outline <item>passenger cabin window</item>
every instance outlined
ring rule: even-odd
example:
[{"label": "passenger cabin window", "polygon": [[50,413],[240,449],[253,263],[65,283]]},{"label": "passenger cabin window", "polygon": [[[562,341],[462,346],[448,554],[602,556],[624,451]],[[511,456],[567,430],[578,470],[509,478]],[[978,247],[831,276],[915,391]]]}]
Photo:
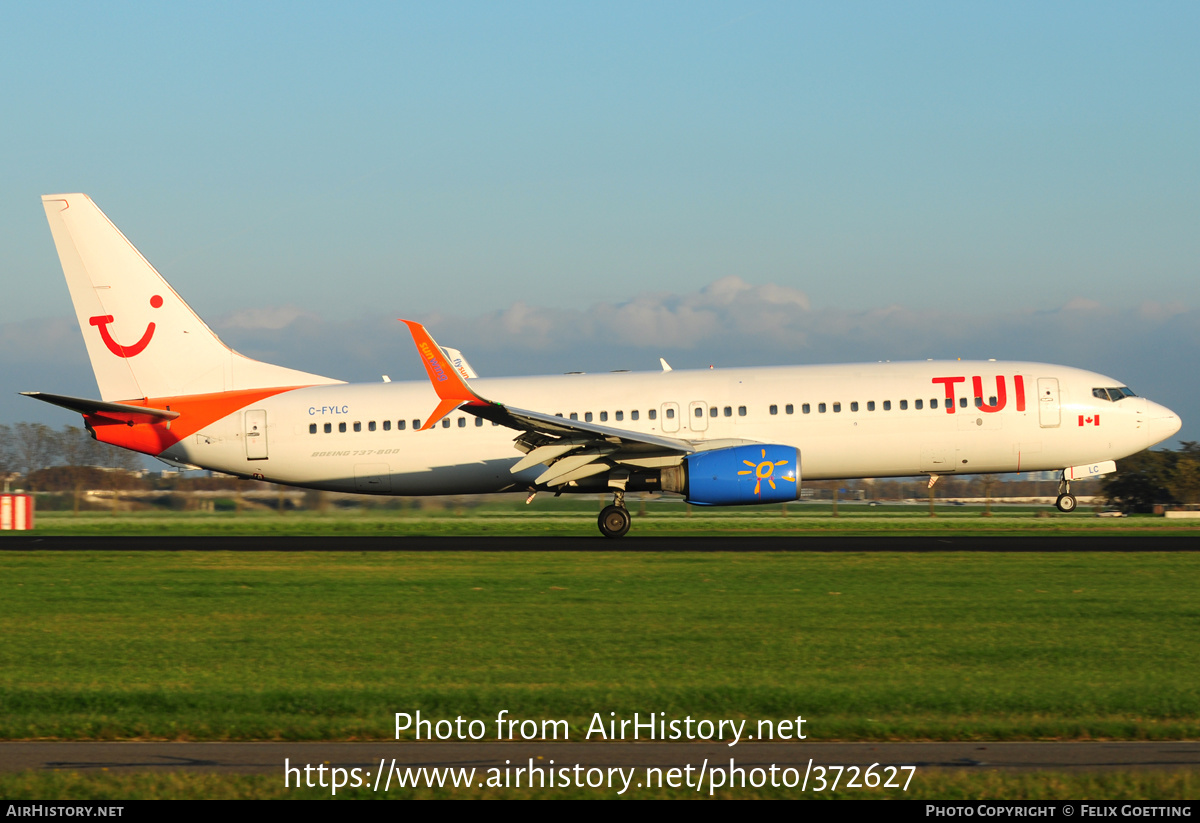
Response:
[{"label": "passenger cabin window", "polygon": [[477,417],[475,419],[475,426],[478,427],[482,427],[484,423],[484,422],[483,418]]},{"label": "passenger cabin window", "polygon": [[615,420],[619,422],[623,420],[624,414],[623,410],[619,410],[615,412]]},{"label": "passenger cabin window", "polygon": [[419,430],[421,426],[421,419],[412,419],[412,426],[413,430]]},{"label": "passenger cabin window", "polygon": [[961,399],[960,397],[960,407],[965,408],[968,406],[968,400],[966,397],[962,397]]},{"label": "passenger cabin window", "polygon": [[906,400],[901,400],[900,403],[900,409],[903,410],[907,410],[908,406],[908,401]]},{"label": "passenger cabin window", "polygon": [[631,421],[635,421],[639,420],[639,410],[631,410],[630,417]]},{"label": "passenger cabin window", "polygon": [[769,405],[769,415],[777,415],[778,411],[778,405]]},{"label": "passenger cabin window", "polygon": [[331,433],[332,429],[332,424],[330,423],[325,423],[324,426],[324,432],[327,433]]},{"label": "passenger cabin window", "polygon": [[856,401],[851,401],[850,408],[851,412],[859,412],[859,403]]},{"label": "passenger cabin window", "polygon": [[793,404],[787,404],[785,407],[785,413],[789,415],[794,414],[794,408]]},{"label": "passenger cabin window", "polygon": [[802,406],[802,414],[811,414],[811,405],[808,403],[804,403]]},{"label": "passenger cabin window", "polygon": [[694,411],[694,416],[697,418],[703,418],[704,414],[704,409],[701,407],[696,407]]},{"label": "passenger cabin window", "polygon": [[593,418],[593,413],[589,411],[585,413],[584,418],[585,422],[592,422]]},{"label": "passenger cabin window", "polygon": [[655,420],[657,417],[657,409],[649,409],[648,412],[648,418],[651,420]]},{"label": "passenger cabin window", "polygon": [[917,410],[921,410],[923,407],[923,399],[916,399],[914,402],[914,408]]},{"label": "passenger cabin window", "polygon": [[824,403],[819,403],[818,406],[818,412],[821,413],[826,413],[826,404]]},{"label": "passenger cabin window", "polygon": [[832,404],[832,409],[834,413],[841,413],[841,402],[836,402]]},{"label": "passenger cabin window", "polygon": [[385,420],[382,424],[382,429],[385,431],[390,431],[392,426],[391,420]]},{"label": "passenger cabin window", "polygon": [[725,417],[732,417],[732,407],[728,406],[724,406],[723,413]]},{"label": "passenger cabin window", "polygon": [[347,430],[347,425],[345,422],[341,422],[338,427],[339,433],[345,433]]},{"label": "passenger cabin window", "polygon": [[930,398],[930,409],[938,409],[938,398]]},{"label": "passenger cabin window", "polygon": [[738,406],[738,416],[746,416],[747,410],[747,406]]},{"label": "passenger cabin window", "polygon": [[608,411],[601,411],[599,415],[600,422],[606,422],[608,419]]},{"label": "passenger cabin window", "polygon": [[[397,430],[405,430],[406,426],[406,420],[397,420]],[[414,428],[416,422],[414,420]]]},{"label": "passenger cabin window", "polygon": [[675,415],[675,408],[666,408],[666,415],[667,419],[674,419]]},{"label": "passenger cabin window", "polygon": [[719,408],[715,407],[710,407],[709,412],[710,417],[714,418],[718,417],[719,413]]},{"label": "passenger cabin window", "polygon": [[886,411],[891,410],[891,401],[886,399],[883,403],[883,410]]},{"label": "passenger cabin window", "polygon": [[375,421],[370,421],[368,424],[368,430],[374,432],[372,431],[376,431],[377,426]]},{"label": "passenger cabin window", "polygon": [[578,420],[578,415],[576,412],[572,412],[568,417],[572,420]]},{"label": "passenger cabin window", "polygon": [[876,407],[875,401],[867,401],[867,411],[874,411]]},{"label": "passenger cabin window", "polygon": [[449,418],[443,418],[441,421],[441,425],[443,428],[447,428],[450,426],[450,422]]},{"label": "passenger cabin window", "polygon": [[309,434],[313,434],[317,433],[317,425],[316,423],[312,423],[309,427]]},{"label": "passenger cabin window", "polygon": [[466,425],[466,421],[465,417],[459,417],[457,423],[458,423],[458,427],[465,427]]}]

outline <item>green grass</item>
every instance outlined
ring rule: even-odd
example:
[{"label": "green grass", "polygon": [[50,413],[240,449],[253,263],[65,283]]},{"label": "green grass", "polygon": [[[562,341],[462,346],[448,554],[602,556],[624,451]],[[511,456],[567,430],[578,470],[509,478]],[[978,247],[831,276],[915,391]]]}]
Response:
[{"label": "green grass", "polygon": [[1195,738],[1200,735],[1200,607],[1200,554],[741,554],[235,553],[4,552],[0,562],[0,739],[381,739],[393,735],[393,712],[418,710],[433,718],[493,718],[501,708],[518,718],[567,719],[579,740],[593,712],[666,712],[669,717],[761,719],[804,716],[813,739]]},{"label": "green grass", "polygon": [[[906,792],[893,789],[858,789],[801,793],[797,789],[752,787],[718,790],[714,797],[744,799],[755,798],[965,800],[1184,800],[1196,798],[1200,786],[1195,775],[1187,772],[1134,771],[1125,773],[1021,773],[918,770]],[[17,774],[0,774],[0,797],[10,800],[262,799],[330,799],[329,789],[284,788],[282,776],[168,773],[26,772]],[[471,789],[402,790],[376,793],[363,789],[339,789],[337,799],[407,798],[512,799],[615,798],[615,792],[607,789]],[[626,798],[697,798],[695,789],[633,789],[622,796]]]}]

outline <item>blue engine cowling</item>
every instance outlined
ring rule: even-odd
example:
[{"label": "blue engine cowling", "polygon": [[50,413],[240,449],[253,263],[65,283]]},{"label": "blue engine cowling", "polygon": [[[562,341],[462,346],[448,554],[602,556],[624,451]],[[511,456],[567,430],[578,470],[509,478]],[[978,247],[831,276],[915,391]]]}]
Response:
[{"label": "blue engine cowling", "polygon": [[798,449],[788,446],[768,444],[739,446],[689,454],[685,459],[687,475],[687,502],[699,505],[737,505],[790,502],[800,498],[800,470]]}]

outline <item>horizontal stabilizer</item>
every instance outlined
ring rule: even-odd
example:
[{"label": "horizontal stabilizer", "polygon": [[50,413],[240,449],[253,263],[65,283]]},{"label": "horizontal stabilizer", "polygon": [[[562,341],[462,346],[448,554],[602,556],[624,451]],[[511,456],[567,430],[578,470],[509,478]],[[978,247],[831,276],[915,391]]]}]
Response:
[{"label": "horizontal stabilizer", "polygon": [[22,392],[23,395],[87,415],[98,415],[125,423],[152,423],[161,420],[172,420],[179,417],[181,413],[170,410],[153,408],[38,392]]}]

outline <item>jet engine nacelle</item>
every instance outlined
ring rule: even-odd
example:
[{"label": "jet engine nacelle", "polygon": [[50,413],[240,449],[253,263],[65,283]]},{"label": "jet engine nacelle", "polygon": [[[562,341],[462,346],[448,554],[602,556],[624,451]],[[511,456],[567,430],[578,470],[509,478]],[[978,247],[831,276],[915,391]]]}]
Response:
[{"label": "jet engine nacelle", "polygon": [[662,471],[663,490],[683,493],[689,503],[700,505],[740,505],[789,502],[798,499],[800,492],[799,451],[794,447],[771,444],[756,444],[717,449],[690,454],[679,467]]}]

